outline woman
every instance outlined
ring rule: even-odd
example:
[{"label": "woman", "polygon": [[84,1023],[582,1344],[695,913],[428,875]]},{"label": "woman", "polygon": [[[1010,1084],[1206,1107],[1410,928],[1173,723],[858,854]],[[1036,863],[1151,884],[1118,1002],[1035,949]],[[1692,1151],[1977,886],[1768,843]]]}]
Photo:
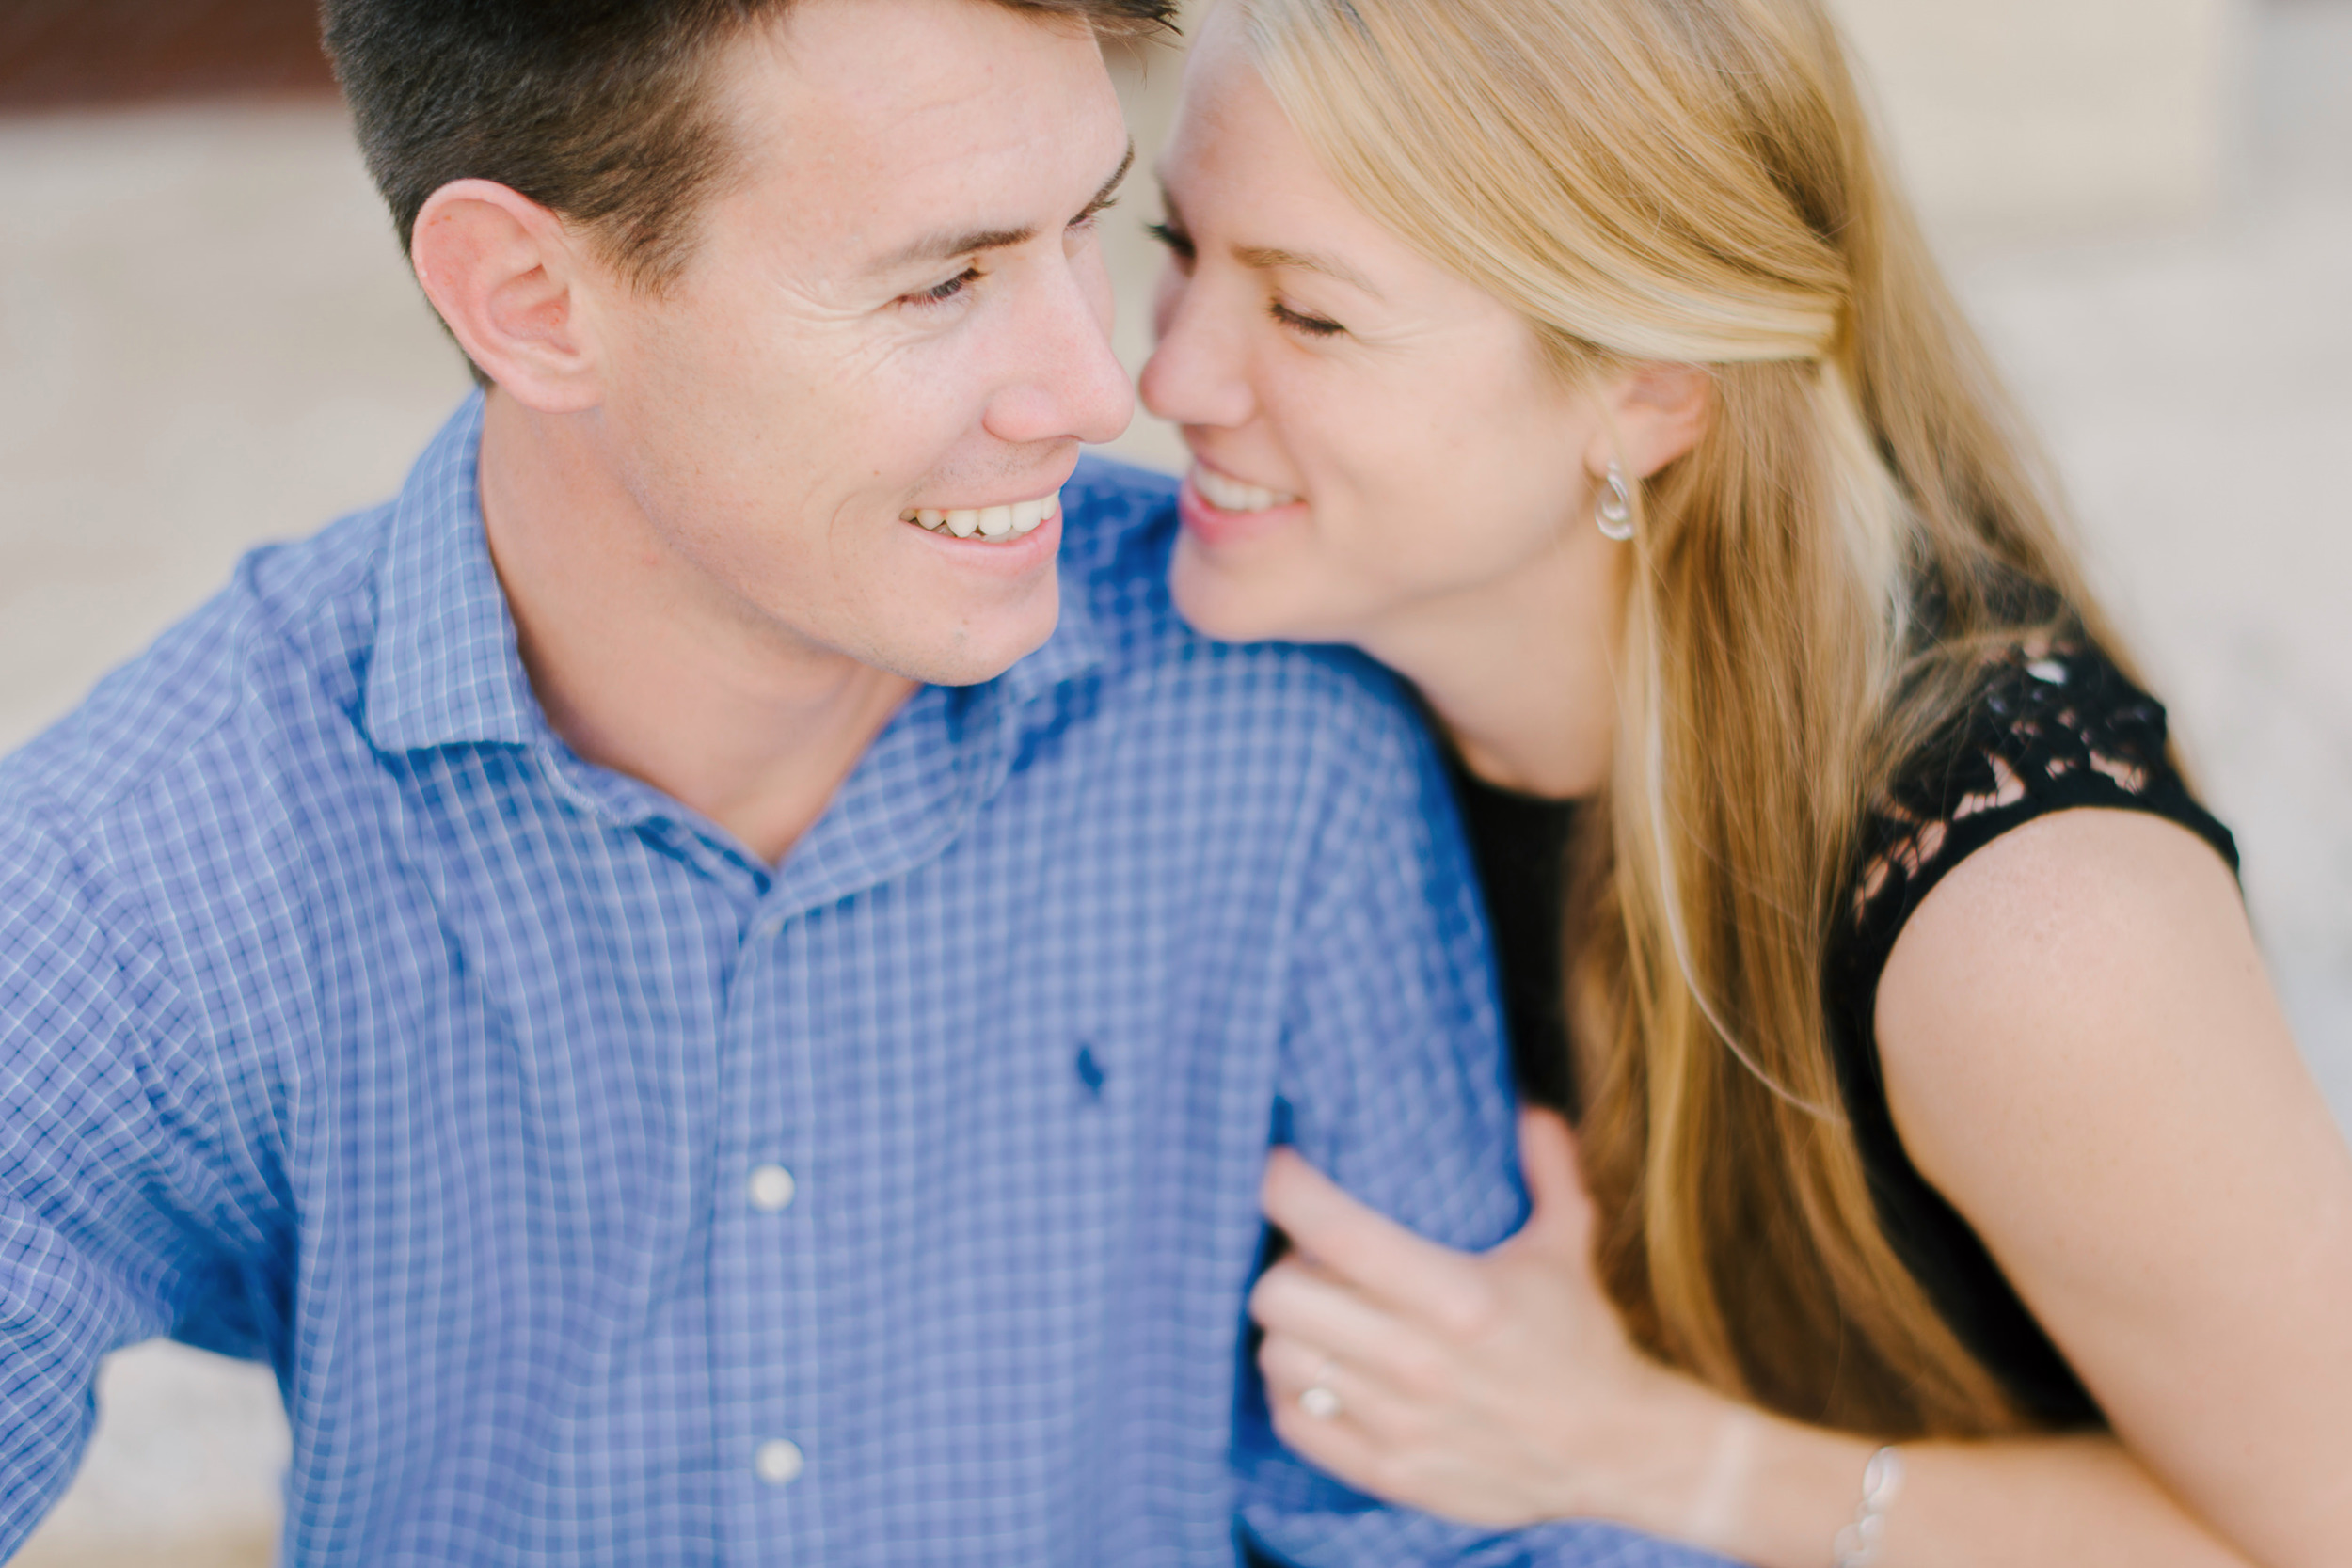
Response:
[{"label": "woman", "polygon": [[1443,1253],[1359,1209],[1293,1156],[1269,1169],[1265,1205],[1295,1246],[1252,1298],[1278,1431],[1311,1460],[1366,1491],[1477,1523],[1600,1516],[1763,1565],[2352,1562],[2352,1160],[2297,1059],[2246,928],[2229,837],[2187,792],[2163,730],[2067,555],[2035,469],[1904,211],[1885,186],[1833,30],[1816,0],[1231,0],[1205,24],[1164,176],[1169,251],[1144,400],[1182,426],[1194,454],[1170,584],[1185,615],[1211,635],[1353,642],[1411,680],[1460,757],[1531,1093],[1574,1108],[1576,1127],[1532,1112],[1522,1132],[1534,1215],[1514,1243],[1478,1259]]}]

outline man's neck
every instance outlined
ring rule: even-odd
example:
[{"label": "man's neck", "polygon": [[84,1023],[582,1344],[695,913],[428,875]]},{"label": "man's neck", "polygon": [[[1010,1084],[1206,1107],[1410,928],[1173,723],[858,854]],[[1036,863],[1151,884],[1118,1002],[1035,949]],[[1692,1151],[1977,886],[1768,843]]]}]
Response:
[{"label": "man's neck", "polygon": [[727,830],[763,862],[776,864],[817,819],[867,747],[915,688],[914,682],[792,638],[677,558],[605,463],[585,447],[578,420],[546,419],[493,391],[486,404],[479,480],[490,551],[517,628],[521,658],[551,726],[581,757],[648,783]]}]

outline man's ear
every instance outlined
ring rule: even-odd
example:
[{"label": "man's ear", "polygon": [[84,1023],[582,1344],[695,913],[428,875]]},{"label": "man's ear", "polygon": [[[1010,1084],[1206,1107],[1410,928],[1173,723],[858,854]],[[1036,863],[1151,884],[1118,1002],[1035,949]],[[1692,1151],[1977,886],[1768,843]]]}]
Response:
[{"label": "man's ear", "polygon": [[1647,479],[1695,446],[1708,428],[1715,410],[1713,381],[1706,366],[1665,363],[1641,364],[1608,386],[1603,395],[1610,416],[1587,455],[1587,470],[1597,478],[1613,460],[1626,464],[1636,480]]},{"label": "man's ear", "polygon": [[580,246],[554,213],[504,185],[476,178],[453,182],[433,193],[419,213],[410,242],[410,260],[425,294],[474,364],[522,404],[544,413],[575,412],[600,401],[593,314],[583,307]]}]

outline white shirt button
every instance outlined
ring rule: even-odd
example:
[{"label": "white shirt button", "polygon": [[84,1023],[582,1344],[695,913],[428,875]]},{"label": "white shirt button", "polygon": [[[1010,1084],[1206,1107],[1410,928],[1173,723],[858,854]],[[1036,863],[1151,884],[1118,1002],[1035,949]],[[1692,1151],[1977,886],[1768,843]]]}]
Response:
[{"label": "white shirt button", "polygon": [[762,1444],[757,1450],[755,1463],[759,1479],[770,1485],[787,1486],[797,1480],[804,1468],[804,1456],[798,1445],[787,1439],[773,1439]]},{"label": "white shirt button", "polygon": [[779,1164],[768,1164],[753,1168],[748,1182],[749,1199],[754,1208],[764,1212],[776,1212],[785,1210],[793,1202],[797,1189],[796,1180],[787,1168]]}]

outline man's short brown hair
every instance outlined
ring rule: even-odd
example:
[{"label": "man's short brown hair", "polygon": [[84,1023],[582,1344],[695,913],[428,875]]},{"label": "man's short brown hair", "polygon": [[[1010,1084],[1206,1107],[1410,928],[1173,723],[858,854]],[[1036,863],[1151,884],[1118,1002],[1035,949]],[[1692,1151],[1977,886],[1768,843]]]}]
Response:
[{"label": "man's short brown hair", "polygon": [[[730,157],[709,92],[713,65],[723,47],[750,25],[781,18],[794,0],[322,0],[325,42],[354,113],[359,146],[406,248],[422,204],[439,187],[465,177],[496,181],[591,230],[614,264],[641,287],[657,290],[675,276],[692,247],[692,214]],[[1176,0],[990,0],[1016,10],[1085,22],[1105,35],[1140,36],[1170,30]]]}]

